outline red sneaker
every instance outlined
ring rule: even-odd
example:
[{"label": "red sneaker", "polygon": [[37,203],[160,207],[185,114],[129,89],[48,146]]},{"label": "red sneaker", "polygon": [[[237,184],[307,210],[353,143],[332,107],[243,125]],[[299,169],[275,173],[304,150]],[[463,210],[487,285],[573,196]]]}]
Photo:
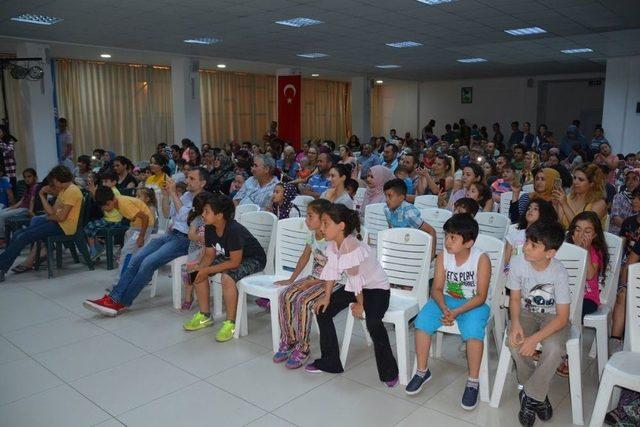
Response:
[{"label": "red sneaker", "polygon": [[115,301],[108,295],[104,295],[102,298],[94,300],[86,300],[83,302],[83,306],[88,309],[96,312],[103,315],[115,317],[127,307]]}]

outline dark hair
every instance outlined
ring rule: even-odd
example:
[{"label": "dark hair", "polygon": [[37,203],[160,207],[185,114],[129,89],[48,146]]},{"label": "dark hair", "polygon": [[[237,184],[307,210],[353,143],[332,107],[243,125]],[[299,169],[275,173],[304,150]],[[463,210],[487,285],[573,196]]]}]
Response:
[{"label": "dark hair", "polygon": [[204,205],[208,205],[212,210],[216,214],[222,214],[225,221],[229,221],[234,218],[235,210],[235,206],[231,198],[227,196],[223,195],[214,195],[205,200]]},{"label": "dark hair", "polygon": [[450,157],[445,154],[439,153],[440,154],[436,154],[435,158],[440,159],[444,162],[446,171],[450,171],[452,166],[451,165]]},{"label": "dark hair", "polygon": [[320,215],[326,212],[332,205],[332,203],[325,199],[324,199],[318,198],[320,199],[315,199],[310,202],[309,203],[307,207],[307,212],[312,211],[319,215]]},{"label": "dark hair", "polygon": [[395,155],[396,154],[397,154],[399,150],[398,146],[392,143],[387,143],[384,148],[391,147]]},{"label": "dark hair", "polygon": [[455,214],[446,221],[443,226],[443,229],[445,233],[460,235],[463,239],[463,243],[476,240],[479,233],[479,226],[476,220],[468,213],[462,213],[458,214]]},{"label": "dark hair", "polygon": [[67,119],[63,117],[60,117],[58,120],[59,124],[61,122],[66,124],[67,123]]},{"label": "dark hair", "polygon": [[53,179],[61,183],[73,182],[74,176],[73,174],[67,167],[62,165],[58,165],[51,169],[47,176],[47,181],[51,184]]},{"label": "dark hair", "polygon": [[405,196],[406,196],[407,192],[407,187],[404,181],[404,180],[396,178],[386,182],[383,187],[383,191],[392,190],[398,194]]},{"label": "dark hair", "polygon": [[470,163],[465,166],[465,168],[469,168],[473,171],[475,176],[480,178],[481,182],[484,178],[484,171],[480,165],[476,163]]},{"label": "dark hair", "polygon": [[517,143],[512,146],[511,151],[513,152],[517,149],[521,149],[523,151],[523,155],[526,150],[525,146],[519,143]]},{"label": "dark hair", "polygon": [[395,170],[393,171],[394,175],[400,173],[404,172],[405,173],[409,174],[409,169],[403,165],[402,164],[398,166],[397,166]]},{"label": "dark hair", "polygon": [[413,163],[417,166],[419,163],[420,162],[419,157],[415,152],[405,153],[405,157],[410,157],[413,159]]},{"label": "dark hair", "polygon": [[479,210],[480,206],[479,206],[478,202],[468,197],[464,197],[457,200],[454,204],[454,210],[457,208],[461,208],[465,209],[466,213],[467,213],[475,217],[475,216]]},{"label": "dark hair", "polygon": [[108,180],[113,181],[117,183],[118,179],[118,175],[111,169],[108,169],[99,174],[101,180]]},{"label": "dark hair", "polygon": [[351,165],[347,164],[342,164],[336,163],[338,164],[333,164],[331,168],[336,170],[338,173],[339,177],[346,177],[345,180],[345,186],[346,184],[346,179],[350,177],[351,175],[351,169],[352,169]]},{"label": "dark hair", "polygon": [[535,200],[531,200],[527,205],[522,216],[521,214],[520,216],[517,227],[520,230],[526,230],[530,224],[528,226],[526,218],[526,213],[529,208],[532,204],[537,204],[539,212],[539,217],[538,221],[545,223],[554,222],[558,222],[558,216],[556,211],[554,208],[552,203],[543,199],[537,199]]},{"label": "dark hair", "polygon": [[337,224],[341,222],[345,223],[344,233],[345,237],[351,235],[355,231],[360,239],[360,228],[361,226],[358,212],[348,208],[344,205],[339,203],[337,204],[332,204],[323,214],[327,215],[333,222]]},{"label": "dark hair", "polygon": [[93,154],[98,153],[100,157],[106,153],[105,149],[97,148],[93,150]]},{"label": "dark hair", "polygon": [[[515,171],[517,170],[509,160],[507,156],[504,156],[506,161],[504,165],[502,167],[503,172],[505,168],[508,169]],[[499,156],[500,157],[503,155]]]},{"label": "dark hair", "polygon": [[151,156],[151,160],[155,161],[158,165],[164,168],[164,166],[166,166],[168,162],[168,159],[162,155],[156,153]]},{"label": "dark hair", "polygon": [[519,122],[518,121],[514,121],[510,124],[513,125],[519,126]]},{"label": "dark hair", "polygon": [[597,273],[602,275],[602,280],[605,280],[605,274],[609,261],[609,257],[608,248],[604,234],[603,228],[600,219],[596,213],[592,211],[583,211],[575,216],[571,222],[568,229],[566,242],[573,243],[573,235],[578,221],[589,221],[592,225],[594,227],[595,235],[592,241],[592,245],[602,258],[602,267]]},{"label": "dark hair", "polygon": [[549,222],[545,223],[541,221],[537,221],[527,228],[525,234],[527,239],[534,243],[540,243],[544,245],[545,250],[557,250],[561,247],[564,240],[565,233],[561,224],[557,222]]},{"label": "dark hair", "polygon": [[640,186],[633,190],[631,194],[632,198],[640,198]]},{"label": "dark hair", "polygon": [[203,210],[205,202],[210,198],[213,194],[206,191],[202,191],[193,198],[192,207],[188,213],[187,222],[188,225],[191,225],[192,221],[198,216],[202,215]]},{"label": "dark hair", "polygon": [[27,168],[23,170],[22,175],[24,178],[24,175],[28,173],[32,174],[36,179],[37,177],[37,173],[35,169],[33,168]]},{"label": "dark hair", "polygon": [[198,171],[199,173],[200,182],[201,181],[208,181],[210,174],[208,170],[204,167],[198,167],[190,170],[193,171]]},{"label": "dark hair", "polygon": [[90,168],[91,164],[92,161],[90,156],[86,155],[80,155],[77,160],[78,163],[81,163]]},{"label": "dark hair", "polygon": [[154,207],[154,209],[158,207],[156,206],[158,205],[155,191],[151,188],[146,187],[142,187],[137,189],[136,193],[139,194],[142,192],[147,196],[148,200],[148,204]]},{"label": "dark hair", "polygon": [[492,194],[491,190],[488,185],[481,181],[477,182],[475,182],[470,185],[475,185],[478,191],[480,199],[478,202],[479,205],[484,208],[484,207],[489,200],[492,199]]},{"label": "dark hair", "polygon": [[115,195],[112,189],[108,187],[100,185],[96,189],[94,196],[95,204],[100,208],[105,207],[106,203],[115,200]]},{"label": "dark hair", "polygon": [[347,178],[344,185],[345,185],[345,189],[351,190],[356,193],[359,187],[359,186],[358,182],[354,179],[350,178]]},{"label": "dark hair", "polygon": [[124,156],[121,155],[114,157],[113,162],[119,161],[118,162],[124,165],[127,170],[133,170],[134,166],[131,160]]}]

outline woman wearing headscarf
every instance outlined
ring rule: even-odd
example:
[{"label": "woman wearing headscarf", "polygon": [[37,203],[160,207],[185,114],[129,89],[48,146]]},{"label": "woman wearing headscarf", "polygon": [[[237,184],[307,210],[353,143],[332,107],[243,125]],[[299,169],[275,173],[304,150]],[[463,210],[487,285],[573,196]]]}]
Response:
[{"label": "woman wearing headscarf", "polygon": [[293,201],[297,194],[296,186],[292,184],[280,182],[281,183],[276,184],[271,200],[271,205],[266,209],[277,216],[279,220],[289,218],[292,209],[298,210],[298,217],[299,215],[299,210],[293,205]]},{"label": "woman wearing headscarf", "polygon": [[513,196],[509,210],[509,216],[513,224],[517,223],[521,215],[525,213],[526,208],[531,200],[536,200],[541,199],[547,201],[552,201],[554,186],[561,182],[560,174],[555,169],[549,168],[545,168],[534,171],[534,191],[530,193],[524,193],[520,197],[521,187],[517,187],[513,188]]},{"label": "woman wearing headscarf", "polygon": [[521,173],[521,184],[525,185],[534,184],[534,171],[538,169],[540,165],[539,155],[532,151],[527,151],[524,158],[524,165],[523,169]]},{"label": "woman wearing headscarf", "polygon": [[393,179],[394,175],[390,169],[381,165],[371,166],[367,175],[367,184],[368,186],[365,192],[362,204],[359,208],[359,213],[362,219],[364,216],[365,207],[370,204],[377,203],[385,203],[385,197],[383,188],[385,183]]},{"label": "woman wearing headscarf", "polygon": [[102,165],[99,170],[98,173],[100,175],[105,172],[112,169],[113,167],[113,162],[116,157],[117,157],[115,153],[112,151],[105,151],[105,152],[102,157]]},{"label": "woman wearing headscarf", "polygon": [[210,174],[208,182],[211,192],[220,191],[227,195],[230,184],[233,180],[235,178],[234,165],[230,157],[222,151],[217,156],[214,162],[214,168]]}]

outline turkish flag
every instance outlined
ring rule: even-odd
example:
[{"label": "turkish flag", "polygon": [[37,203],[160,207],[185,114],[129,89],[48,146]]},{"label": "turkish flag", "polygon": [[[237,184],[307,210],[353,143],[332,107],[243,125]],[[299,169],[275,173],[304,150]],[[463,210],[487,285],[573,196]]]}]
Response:
[{"label": "turkish flag", "polygon": [[290,75],[288,76],[278,76],[278,137],[283,140],[290,142],[296,149],[300,149],[301,129],[301,103],[300,99],[301,91],[301,75]]}]

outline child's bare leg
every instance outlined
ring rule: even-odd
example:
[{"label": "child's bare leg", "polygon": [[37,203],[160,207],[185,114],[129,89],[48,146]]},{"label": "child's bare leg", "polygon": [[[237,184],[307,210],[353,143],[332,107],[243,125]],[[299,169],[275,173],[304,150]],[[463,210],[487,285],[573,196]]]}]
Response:
[{"label": "child's bare leg", "polygon": [[612,319],[612,323],[611,336],[614,337],[622,338],[624,333],[625,324],[626,306],[626,289],[622,289],[618,294],[616,298],[615,305],[613,310]]},{"label": "child's bare leg", "polygon": [[207,277],[206,279],[195,283],[194,285],[198,299],[199,309],[201,313],[210,313],[210,300],[209,302],[210,295],[209,282]]},{"label": "child's bare leg", "polygon": [[483,341],[476,339],[468,339],[466,342],[468,367],[469,369],[469,377],[476,379],[479,378],[479,372],[482,358],[483,350]]},{"label": "child's bare leg", "polygon": [[185,294],[184,301],[186,302],[190,302],[192,301],[194,289],[194,285],[192,284],[187,284],[189,285],[185,285]]},{"label": "child's bare leg", "polygon": [[[223,273],[221,276],[221,279],[223,295],[227,315],[227,319],[235,323],[237,305],[238,297],[238,292],[236,286],[236,282],[228,275]],[[199,293],[197,298],[200,298]],[[207,303],[208,305],[208,298]]]},{"label": "child's bare leg", "polygon": [[415,336],[415,347],[417,359],[417,369],[420,371],[426,371],[427,369],[429,351],[431,344],[431,336],[424,332],[420,330],[416,329]]}]

